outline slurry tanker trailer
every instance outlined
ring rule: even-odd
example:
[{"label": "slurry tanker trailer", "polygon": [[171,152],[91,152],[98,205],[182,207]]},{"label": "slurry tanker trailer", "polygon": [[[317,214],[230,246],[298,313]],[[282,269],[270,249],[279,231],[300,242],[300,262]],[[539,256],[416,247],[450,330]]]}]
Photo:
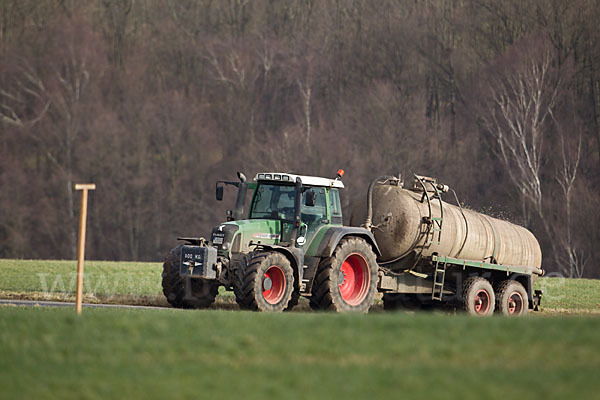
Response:
[{"label": "slurry tanker trailer", "polygon": [[[381,176],[372,181],[363,200],[354,206],[350,226],[343,226],[340,192],[344,187],[341,169],[334,179],[275,172],[258,173],[252,183],[240,172],[237,181],[217,181],[215,198],[222,201],[225,185],[238,188],[234,210],[227,210],[227,221],[213,228],[210,239],[191,237],[177,238],[185,242],[171,250],[164,263],[162,278],[163,291],[171,306],[183,308],[199,308],[211,306],[221,286],[233,292],[240,309],[263,311],[283,311],[293,309],[301,296],[308,297],[312,309],[342,312],[367,312],[381,292],[385,310],[440,305],[462,309],[473,315],[492,315],[494,311],[507,315],[522,315],[539,306],[542,292],[533,290],[533,281],[542,274],[540,246],[532,233],[523,227],[462,208],[453,190],[456,205],[447,204],[441,197],[451,189],[432,178],[416,175],[409,186],[394,176]],[[251,198],[248,211],[243,210],[249,193]]]}]

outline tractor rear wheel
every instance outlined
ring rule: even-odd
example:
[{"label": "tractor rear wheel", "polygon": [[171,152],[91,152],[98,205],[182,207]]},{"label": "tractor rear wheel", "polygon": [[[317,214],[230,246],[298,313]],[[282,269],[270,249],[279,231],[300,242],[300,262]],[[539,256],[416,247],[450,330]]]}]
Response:
[{"label": "tractor rear wheel", "polygon": [[493,315],[495,304],[495,297],[493,289],[489,281],[481,277],[471,277],[466,279],[463,283],[462,297],[461,297],[463,309],[470,315],[481,316],[489,316]]},{"label": "tractor rear wheel", "polygon": [[529,305],[527,293],[522,284],[514,280],[504,280],[498,286],[496,292],[496,310],[506,316],[513,316],[526,315],[528,312]]},{"label": "tractor rear wheel", "polygon": [[241,309],[257,311],[265,311],[278,312],[286,310],[297,304],[298,298],[294,294],[294,276],[290,261],[282,253],[272,252],[253,252],[244,258],[238,270],[234,285],[236,300]]},{"label": "tractor rear wheel", "polygon": [[367,242],[359,238],[352,237],[341,240],[332,256],[324,259],[320,262],[314,281],[310,300],[312,309],[330,310],[341,312],[367,312],[373,303],[376,290],[378,271],[376,256],[371,247]]},{"label": "tractor rear wheel", "polygon": [[180,274],[180,265],[181,249],[182,245],[172,248],[163,265],[162,280],[163,293],[169,304],[176,308],[207,308],[213,303],[218,292],[218,283],[199,279],[182,278]]}]

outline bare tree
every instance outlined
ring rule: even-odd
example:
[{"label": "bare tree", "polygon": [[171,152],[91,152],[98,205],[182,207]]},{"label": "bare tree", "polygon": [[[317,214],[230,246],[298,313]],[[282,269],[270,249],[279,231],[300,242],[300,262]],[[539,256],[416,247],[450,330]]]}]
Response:
[{"label": "bare tree", "polygon": [[[92,72],[91,67],[95,62],[92,58],[96,49],[87,47],[94,41],[84,35],[80,29],[85,30],[84,23],[69,19],[69,24],[56,35],[63,41],[60,45],[51,50],[53,58],[48,64],[43,58],[38,66],[24,57],[17,62],[8,86],[0,88],[0,116],[3,122],[19,129],[37,143],[47,159],[56,169],[63,183],[67,217],[69,224],[72,228],[68,236],[69,252],[73,258],[76,254],[76,233],[74,192],[73,185],[76,169],[74,158],[78,139],[84,125],[83,104],[87,94]],[[83,43],[88,38],[91,43]]]},{"label": "bare tree", "polygon": [[[509,218],[522,207],[527,223],[541,240],[546,268],[578,276],[599,276],[589,260],[600,237],[600,216],[594,212],[600,205],[600,41],[597,0],[474,0],[470,1],[348,0],[166,0],[150,1],[0,0],[0,254],[19,257],[34,248],[36,257],[70,257],[74,237],[72,181],[83,177],[93,179],[103,188],[90,215],[90,254],[98,258],[156,260],[172,243],[173,235],[215,225],[222,217],[211,195],[214,178],[234,175],[235,171],[284,170],[322,175],[342,167],[352,181],[346,199],[361,192],[375,173],[424,172],[453,184],[467,203],[478,209],[493,207]],[[478,82],[486,88],[473,96],[470,85]],[[492,148],[498,157],[488,158]]]},{"label": "bare tree", "polygon": [[559,240],[564,253],[566,260],[560,264],[564,272],[571,276],[579,278],[583,277],[584,269],[590,257],[585,257],[585,253],[577,248],[573,241],[572,228],[572,205],[574,185],[581,159],[582,134],[580,135],[573,155],[569,148],[566,138],[562,130],[560,130],[561,163],[555,175],[555,178],[561,188],[564,198],[564,205],[566,220],[566,229],[562,230],[563,234],[559,236]]},{"label": "bare tree", "polygon": [[112,61],[119,66],[123,66],[124,49],[126,44],[126,30],[128,21],[128,17],[131,11],[133,3],[133,0],[103,0],[103,4],[107,23],[108,26],[107,33],[112,43]]},{"label": "bare tree", "polygon": [[308,64],[309,66],[306,70],[304,78],[297,78],[296,81],[302,99],[303,121],[304,128],[305,132],[305,144],[307,148],[310,147],[310,142],[312,127],[311,118],[312,84],[313,86],[312,78],[311,63],[309,60]]},{"label": "bare tree", "polygon": [[528,57],[522,68],[511,72],[491,82],[489,89],[491,100],[487,112],[481,116],[486,129],[494,138],[498,146],[498,154],[507,168],[511,180],[526,199],[533,203],[537,212],[541,211],[542,199],[542,192],[540,174],[544,139],[556,102],[558,90],[558,82],[551,83],[550,70],[552,59],[549,51],[544,51],[540,60]]},{"label": "bare tree", "polygon": [[[518,191],[525,206],[530,206],[537,215],[550,241],[554,259],[561,271],[569,276],[582,276],[585,261],[582,254],[578,253],[573,243],[571,221],[573,190],[581,155],[581,138],[574,155],[567,148],[564,131],[555,116],[562,85],[562,78],[559,71],[553,68],[555,64],[554,54],[544,42],[533,41],[531,45],[513,49],[505,60],[510,63],[500,63],[501,72],[496,71],[488,85],[487,91],[488,95],[480,115],[483,127],[493,138],[496,153],[502,162],[511,181]],[[561,226],[552,223],[544,207],[544,192],[543,163],[550,150],[544,144],[551,141],[553,135],[559,138],[561,149],[560,165],[554,178],[561,188],[564,198],[565,223]]]}]

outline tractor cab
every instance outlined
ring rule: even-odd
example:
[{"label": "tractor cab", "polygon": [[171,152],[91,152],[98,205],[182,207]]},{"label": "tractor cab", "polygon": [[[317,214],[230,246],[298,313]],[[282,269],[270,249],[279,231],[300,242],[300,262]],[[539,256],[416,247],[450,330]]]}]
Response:
[{"label": "tractor cab", "polygon": [[[221,181],[217,183],[217,199],[222,199],[222,188],[224,184],[234,185],[238,187],[238,197],[235,210],[228,212],[228,221],[213,229],[212,243],[219,248],[221,255],[232,256],[236,253],[246,253],[253,245],[276,245],[301,248],[310,244],[318,231],[327,225],[342,225],[342,217],[339,190],[345,187],[340,179],[344,172],[340,171],[335,179],[270,172],[257,174],[252,183],[246,183],[244,175],[239,174],[241,182],[229,182]],[[242,219],[247,189],[253,190],[246,220]]]},{"label": "tractor cab", "polygon": [[[301,176],[289,174],[269,173],[258,173],[254,179],[257,184],[251,203],[248,218],[252,220],[257,219],[272,219],[281,222],[282,242],[290,242],[296,220],[295,198],[299,197],[299,223],[295,246],[301,246],[310,242],[320,227],[330,224],[342,224],[342,218],[339,191],[345,185],[338,179],[331,179],[308,176]],[[299,179],[301,183],[300,190],[296,190],[295,184]]]}]

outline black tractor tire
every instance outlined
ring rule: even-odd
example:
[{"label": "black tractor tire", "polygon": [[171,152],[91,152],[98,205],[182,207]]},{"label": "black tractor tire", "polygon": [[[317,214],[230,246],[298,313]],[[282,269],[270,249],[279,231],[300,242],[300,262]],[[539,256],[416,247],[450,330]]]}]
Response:
[{"label": "black tractor tire", "polygon": [[330,310],[338,312],[361,312],[366,313],[375,301],[375,295],[377,287],[378,273],[378,267],[375,254],[372,248],[365,240],[354,237],[342,239],[331,257],[327,257],[320,262],[314,281],[310,300],[311,308],[319,310]]},{"label": "black tractor tire", "polygon": [[208,281],[201,279],[194,279],[181,277],[180,270],[181,244],[171,250],[169,254],[166,258],[163,265],[162,282],[163,293],[170,305],[176,308],[183,308],[187,309],[196,308],[207,308],[213,303],[218,292],[219,284],[214,281]]},{"label": "black tractor tire", "polygon": [[423,303],[419,300],[417,294],[388,293],[384,293],[382,297],[384,310],[388,311],[401,310],[418,310],[423,307]]},{"label": "black tractor tire", "polygon": [[241,309],[254,311],[277,312],[288,310],[297,304],[299,295],[295,295],[294,274],[290,261],[282,254],[277,252],[259,251],[248,254],[241,263],[237,271],[233,287],[237,302]]},{"label": "black tractor tire", "polygon": [[522,316],[528,314],[529,304],[527,292],[520,282],[513,280],[507,280],[500,282],[496,289],[496,311],[506,316]]},{"label": "black tractor tire", "polygon": [[495,308],[495,297],[492,285],[490,283],[487,279],[480,277],[470,277],[464,280],[463,284],[461,300],[462,307],[468,314],[476,316],[492,316]]}]

